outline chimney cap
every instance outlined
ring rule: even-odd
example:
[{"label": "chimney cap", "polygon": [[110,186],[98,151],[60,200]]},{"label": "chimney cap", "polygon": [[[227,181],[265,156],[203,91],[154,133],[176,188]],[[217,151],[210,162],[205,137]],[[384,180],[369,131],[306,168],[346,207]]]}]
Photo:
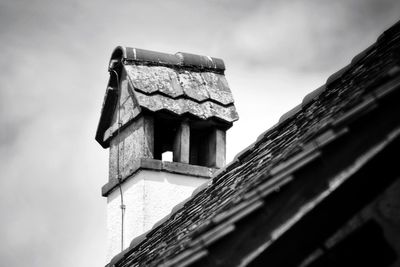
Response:
[{"label": "chimney cap", "polygon": [[[119,128],[123,127],[138,117],[144,112],[159,113],[165,112],[174,116],[188,118],[198,121],[204,121],[217,124],[221,127],[226,129],[231,127],[233,122],[238,120],[238,116],[231,91],[224,75],[225,66],[222,59],[180,52],[175,55],[141,49],[118,46],[112,53],[109,63],[110,80],[108,84],[95,139],[105,148],[109,147],[109,142]],[[121,117],[123,125],[115,125],[114,114],[120,100],[120,105],[128,105],[120,109],[123,113]],[[119,90],[122,92],[124,99],[118,100]],[[122,81],[124,84],[123,89],[119,88]]]}]

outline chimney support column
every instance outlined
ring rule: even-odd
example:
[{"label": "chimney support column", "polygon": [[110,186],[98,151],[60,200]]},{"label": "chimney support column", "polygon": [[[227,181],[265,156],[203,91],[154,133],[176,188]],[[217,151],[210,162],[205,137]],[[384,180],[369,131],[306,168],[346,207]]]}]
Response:
[{"label": "chimney support column", "polygon": [[175,137],[173,151],[173,160],[174,162],[189,163],[190,149],[190,125],[188,121],[189,120],[185,120],[183,121],[182,121],[177,131],[177,133]]},{"label": "chimney support column", "polygon": [[208,165],[216,168],[221,168],[225,166],[226,148],[226,132],[222,130],[215,128],[211,130],[211,132],[209,140],[209,150],[208,148],[209,153],[208,157],[209,163]]}]

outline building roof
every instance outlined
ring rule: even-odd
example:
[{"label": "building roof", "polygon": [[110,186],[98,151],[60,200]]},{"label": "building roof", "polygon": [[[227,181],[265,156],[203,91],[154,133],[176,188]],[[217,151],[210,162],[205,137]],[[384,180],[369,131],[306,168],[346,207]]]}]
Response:
[{"label": "building roof", "polygon": [[[121,92],[122,96],[128,99],[120,99],[122,105],[126,105],[121,109],[131,111],[122,118],[124,125],[139,116],[143,109],[152,112],[165,111],[179,116],[188,115],[200,120],[216,120],[230,127],[238,118],[234,103],[233,97],[224,74],[225,66],[222,59],[179,52],[174,55],[135,48],[125,47],[117,47],[112,54],[109,65],[110,73],[110,80],[106,93],[96,137],[97,141],[105,147],[109,146],[107,140],[116,131],[117,125],[112,118],[116,108],[118,87],[115,83],[114,79],[128,82],[129,93]],[[122,71],[115,71],[120,66]],[[125,86],[122,81],[121,87]]]},{"label": "building roof", "polygon": [[[236,264],[243,266],[276,244],[310,212],[338,189],[350,177],[360,170],[391,143],[398,142],[400,134],[398,116],[398,106],[400,87],[400,23],[397,23],[382,34],[374,44],[353,58],[350,64],[328,78],[325,84],[305,97],[302,103],[282,116],[278,124],[260,135],[256,141],[237,155],[233,161],[215,175],[209,184],[196,190],[190,198],[176,207],[171,214],[154,226],[152,230],[132,241],[130,247],[118,255],[110,262],[109,266],[184,266],[195,265],[210,256],[232,250],[217,245],[235,235],[239,241],[227,243],[240,248],[247,257]],[[252,232],[241,231],[250,226],[244,222],[256,218],[254,214],[262,208],[262,212],[252,227],[256,229]],[[224,264],[215,256],[207,259],[209,265]],[[251,250],[252,246],[248,240],[254,243],[257,249]],[[229,255],[233,260],[237,260],[234,255]],[[347,161],[340,160],[347,157]]]}]

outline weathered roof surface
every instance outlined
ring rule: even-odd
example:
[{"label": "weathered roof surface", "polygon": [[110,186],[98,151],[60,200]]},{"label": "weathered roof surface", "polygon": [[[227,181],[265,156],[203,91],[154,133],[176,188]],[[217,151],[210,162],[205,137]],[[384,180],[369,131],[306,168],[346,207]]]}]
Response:
[{"label": "weathered roof surface", "polygon": [[211,72],[195,72],[187,70],[176,70],[171,68],[159,66],[129,65],[124,66],[135,89],[147,95],[157,93],[164,95],[173,99],[180,97],[188,98],[198,103],[210,100],[220,105],[224,106],[234,103],[233,98],[224,75]]},{"label": "weathered roof surface", "polygon": [[[122,70],[117,79],[127,79],[131,92],[127,95],[133,99],[128,102],[120,98],[121,104],[129,103],[130,107],[121,107],[122,111],[130,110],[129,121],[138,116],[143,108],[152,112],[165,111],[181,116],[188,114],[200,120],[217,120],[229,126],[239,118],[234,105],[233,97],[224,74],[225,68],[224,63],[221,59],[178,52],[174,55],[134,48],[124,47],[117,47],[113,52],[110,62],[110,76],[114,75],[115,69],[122,65]],[[112,86],[113,82],[111,78],[106,95],[96,138],[104,147],[107,143],[103,136],[113,122],[110,118],[116,107],[115,94],[117,89]]]},{"label": "weathered roof surface", "polygon": [[[112,260],[109,266],[185,266],[197,261],[207,254],[207,247],[224,237],[235,232],[235,221],[247,216],[265,204],[260,198],[272,194],[278,194],[279,189],[293,182],[292,172],[308,164],[320,155],[319,149],[348,132],[346,125],[379,106],[383,99],[389,97],[400,88],[400,24],[398,23],[379,37],[376,43],[353,59],[350,65],[343,70],[329,77],[326,84],[304,98],[303,103],[282,117],[278,124],[261,135],[256,142],[237,155],[234,161],[215,175],[210,185],[196,190],[190,199],[178,206],[171,215],[158,224],[149,232],[133,241],[130,247]],[[271,234],[270,243],[274,241],[285,228],[285,226]],[[398,114],[386,114],[391,118],[398,116]]]}]

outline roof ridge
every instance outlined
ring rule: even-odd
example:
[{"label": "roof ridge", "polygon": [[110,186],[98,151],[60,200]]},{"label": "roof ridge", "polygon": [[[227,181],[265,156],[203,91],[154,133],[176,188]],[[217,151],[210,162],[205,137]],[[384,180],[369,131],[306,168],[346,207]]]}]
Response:
[{"label": "roof ridge", "polygon": [[225,69],[225,65],[223,59],[189,53],[179,52],[172,54],[130,47],[119,46],[114,49],[111,57],[109,67],[113,65],[115,61],[121,60],[125,64],[133,63],[134,64],[153,65],[180,68],[190,68],[198,71],[207,70],[220,73],[224,73]]},{"label": "roof ridge", "polygon": [[376,48],[379,41],[385,34],[386,31],[380,35],[373,44],[369,46],[365,49],[356,55],[352,58],[349,64],[343,67],[329,76],[325,83],[316,89],[307,94],[303,99],[302,102],[282,115],[279,120],[278,125],[286,120],[291,118],[305,106],[309,103],[314,99],[319,97],[319,95],[323,93],[327,88],[329,86],[338,80],[341,79],[344,74],[349,70],[356,65]]}]

